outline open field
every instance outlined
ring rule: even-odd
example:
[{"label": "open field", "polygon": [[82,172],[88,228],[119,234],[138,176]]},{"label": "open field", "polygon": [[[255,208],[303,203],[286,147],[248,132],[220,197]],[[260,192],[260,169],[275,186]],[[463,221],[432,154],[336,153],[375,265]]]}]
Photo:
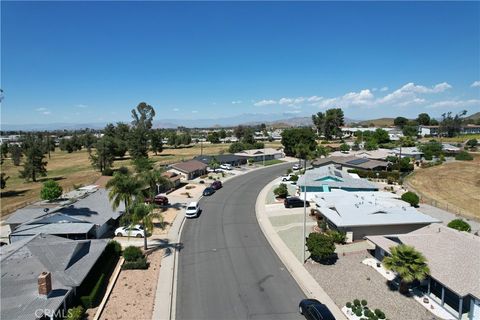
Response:
[{"label": "open field", "polygon": [[480,141],[480,134],[470,134],[466,135],[461,135],[454,137],[449,138],[447,137],[441,137],[443,138],[436,137],[422,138],[421,141],[423,142],[427,142],[431,140],[434,140],[445,143],[464,143],[471,139],[476,139]]},{"label": "open field", "polygon": [[443,209],[466,216],[480,219],[480,156],[476,156],[473,161],[458,161],[424,169],[419,169],[407,179],[407,184],[421,194],[426,203],[441,207]]},{"label": "open field", "polygon": [[[73,185],[88,184],[92,184],[100,177],[100,173],[94,170],[90,162],[88,153],[85,149],[77,152],[69,153],[62,151],[56,151],[51,154],[51,159],[45,158],[48,162],[47,169],[47,177],[40,178],[38,182],[26,182],[19,177],[19,171],[22,170],[22,166],[15,167],[9,158],[5,160],[2,166],[2,170],[6,175],[10,177],[7,181],[7,187],[1,191],[1,216],[2,220],[10,213],[19,208],[33,202],[38,201],[42,182],[49,178],[57,180],[66,191],[73,189]],[[206,143],[202,146],[199,144],[184,148],[179,148],[175,149],[165,148],[163,152],[155,156],[152,152],[150,156],[155,162],[162,165],[169,164],[184,160],[188,160],[200,154],[203,148],[203,154],[209,155],[216,154],[223,152],[227,154],[229,144],[212,144]],[[122,166],[131,166],[131,161],[128,159],[114,162],[114,168],[118,168]],[[272,147],[277,148],[281,146],[280,142],[267,143],[265,147]]]}]

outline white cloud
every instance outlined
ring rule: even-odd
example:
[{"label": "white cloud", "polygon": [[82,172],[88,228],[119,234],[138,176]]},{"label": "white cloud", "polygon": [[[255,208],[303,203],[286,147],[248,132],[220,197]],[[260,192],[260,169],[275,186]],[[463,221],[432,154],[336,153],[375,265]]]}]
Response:
[{"label": "white cloud", "polygon": [[77,104],[76,107],[79,108],[86,108],[89,106],[82,104]]},{"label": "white cloud", "polygon": [[278,102],[278,104],[283,105],[288,105],[292,104],[294,100],[290,98],[281,98]]},{"label": "white cloud", "polygon": [[233,101],[230,103],[235,104],[240,104],[243,102],[240,100],[235,100],[237,101]]},{"label": "white cloud", "polygon": [[289,110],[282,113],[289,115],[287,114],[297,114],[301,112],[300,110]]},{"label": "white cloud", "polygon": [[420,85],[416,85],[412,82],[406,84],[400,88],[382,98],[380,98],[378,102],[381,104],[399,104],[404,103],[407,101],[413,101],[417,98],[417,94],[439,93],[451,88],[453,88],[449,84],[445,82],[437,84],[431,88],[429,88]]},{"label": "white cloud", "polygon": [[306,101],[311,102],[317,102],[322,100],[323,98],[324,97],[312,96],[306,99],[308,100]]},{"label": "white cloud", "polygon": [[387,89],[390,89],[386,86],[383,87],[379,90],[382,92],[389,90]]},{"label": "white cloud", "polygon": [[453,108],[457,108],[476,107],[480,107],[480,100],[478,99],[472,99],[468,100],[450,100],[438,101],[431,104],[426,107],[431,108],[442,108],[446,107]]},{"label": "white cloud", "polygon": [[173,108],[174,113],[175,112],[177,112],[181,109],[177,108]]},{"label": "white cloud", "polygon": [[49,111],[45,111],[41,113],[44,115],[49,115],[52,113]]},{"label": "white cloud", "polygon": [[34,109],[38,112],[46,111],[48,109],[46,108],[42,107],[40,108]]},{"label": "white cloud", "polygon": [[471,85],[471,87],[480,87],[480,80],[476,81],[474,81]]},{"label": "white cloud", "polygon": [[264,106],[276,104],[278,103],[274,100],[262,100],[257,102],[256,103],[255,101],[254,106]]}]

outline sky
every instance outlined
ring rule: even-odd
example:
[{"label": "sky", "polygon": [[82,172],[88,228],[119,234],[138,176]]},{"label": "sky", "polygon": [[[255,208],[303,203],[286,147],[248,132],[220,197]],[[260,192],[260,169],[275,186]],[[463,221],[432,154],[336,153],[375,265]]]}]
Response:
[{"label": "sky", "polygon": [[129,121],[131,109],[143,100],[153,106],[157,114],[156,119],[196,119],[229,117],[247,113],[292,116],[307,116],[334,107],[341,107],[349,119],[369,119],[398,115],[414,117],[422,111],[437,117],[447,111],[457,112],[465,109],[471,114],[480,110],[480,2],[147,2],[15,2],[1,1],[1,87],[4,92],[1,110],[1,124],[66,123],[84,123]]}]

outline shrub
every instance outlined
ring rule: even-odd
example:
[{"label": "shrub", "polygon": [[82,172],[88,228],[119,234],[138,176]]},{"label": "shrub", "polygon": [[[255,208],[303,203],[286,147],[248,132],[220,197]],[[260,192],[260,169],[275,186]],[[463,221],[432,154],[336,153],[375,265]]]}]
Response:
[{"label": "shrub", "polygon": [[54,200],[58,198],[62,195],[63,191],[62,187],[55,181],[50,179],[43,183],[43,185],[40,194],[41,199],[50,201]]},{"label": "shrub", "polygon": [[299,178],[298,175],[293,175],[290,177],[290,181],[295,182],[297,182]]},{"label": "shrub", "polygon": [[144,257],[142,257],[134,261],[127,261],[123,264],[122,269],[126,270],[137,269],[148,269],[149,265],[146,258]]},{"label": "shrub", "polygon": [[369,309],[364,311],[364,315],[370,318],[371,317],[375,314]]},{"label": "shrub", "polygon": [[408,203],[412,206],[417,207],[419,202],[419,198],[418,195],[412,192],[408,191],[409,192],[404,193],[401,197],[402,200]]},{"label": "shrub", "polygon": [[352,307],[352,303],[351,302],[347,302],[346,305],[347,308],[351,308]]},{"label": "shrub", "polygon": [[84,307],[88,309],[93,307],[96,303],[98,299],[98,296],[104,284],[105,280],[105,274],[102,273],[98,279],[95,285],[89,295],[79,297]]},{"label": "shrub", "polygon": [[376,316],[378,316],[383,312],[379,309],[375,309],[374,312]]},{"label": "shrub", "polygon": [[133,246],[129,246],[127,247],[126,247],[123,253],[123,257],[124,257],[126,261],[135,261],[143,257],[143,254],[140,248]]},{"label": "shrub", "polygon": [[113,176],[113,170],[110,168],[106,168],[102,171],[102,175],[105,176]]},{"label": "shrub", "polygon": [[447,226],[453,229],[454,229],[461,231],[465,231],[470,232],[471,230],[471,226],[465,221],[461,219],[455,219],[451,221],[450,221]]},{"label": "shrub", "polygon": [[341,232],[337,230],[329,230],[325,233],[331,238],[334,243],[341,244],[345,243],[346,239],[346,234],[345,232]]},{"label": "shrub", "polygon": [[294,171],[290,168],[288,169],[287,169],[286,173],[287,175],[292,173]]},{"label": "shrub", "polygon": [[72,308],[68,309],[67,313],[66,320],[82,320],[84,317],[85,313],[85,309],[81,306],[79,304],[79,306]]},{"label": "shrub", "polygon": [[362,311],[361,310],[357,310],[355,313],[356,316],[358,317],[362,316]]},{"label": "shrub", "polygon": [[122,250],[120,243],[114,240],[110,240],[112,241],[109,241],[106,248],[106,252],[109,253],[113,253],[116,257],[120,256]]},{"label": "shrub", "polygon": [[477,139],[471,139],[469,140],[468,140],[466,144],[468,147],[473,149],[474,148],[478,145],[478,143]]},{"label": "shrub", "polygon": [[455,157],[456,160],[465,161],[469,161],[473,160],[473,156],[469,154],[469,153],[465,151],[460,151]]},{"label": "shrub", "polygon": [[360,306],[361,302],[360,304],[360,300],[356,299],[353,301],[353,302],[355,306]]},{"label": "shrub", "polygon": [[361,300],[361,304],[362,306],[366,306],[367,305],[367,301],[365,300]]},{"label": "shrub", "polygon": [[385,319],[386,317],[383,311],[382,310],[379,316],[378,314],[378,318],[381,319]]},{"label": "shrub", "polygon": [[315,233],[310,233],[307,239],[306,244],[309,251],[313,260],[317,262],[321,262],[326,261],[334,257],[335,247],[334,243],[331,237],[325,234]]},{"label": "shrub", "polygon": [[288,189],[286,184],[282,183],[278,186],[278,187],[273,190],[275,191],[273,191],[276,196],[280,198],[286,198],[288,195]]}]

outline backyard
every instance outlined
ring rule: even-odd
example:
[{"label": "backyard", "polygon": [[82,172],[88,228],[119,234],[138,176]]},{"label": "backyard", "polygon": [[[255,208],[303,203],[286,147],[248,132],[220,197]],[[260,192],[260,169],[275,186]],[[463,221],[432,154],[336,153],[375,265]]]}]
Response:
[{"label": "backyard", "polygon": [[428,204],[436,206],[451,212],[460,214],[469,217],[480,219],[480,209],[478,205],[480,202],[480,156],[476,156],[473,161],[457,161],[443,164],[439,166],[416,170],[407,180],[407,184],[422,196],[422,200]]}]

